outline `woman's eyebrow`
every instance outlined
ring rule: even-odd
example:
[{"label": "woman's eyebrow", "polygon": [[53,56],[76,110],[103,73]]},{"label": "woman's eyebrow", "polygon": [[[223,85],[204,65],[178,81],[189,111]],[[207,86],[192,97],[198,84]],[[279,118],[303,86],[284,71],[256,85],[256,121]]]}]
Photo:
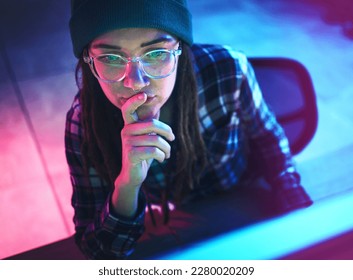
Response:
[{"label": "woman's eyebrow", "polygon": [[[172,37],[168,36],[164,36],[159,38],[158,38],[141,44],[140,46],[141,48],[152,45],[164,42],[168,43],[169,42],[173,42],[176,40]],[[119,50],[123,49],[119,46],[117,45],[112,45],[104,43],[96,43],[92,45],[93,50],[94,49],[106,49]]]},{"label": "woman's eyebrow", "polygon": [[95,43],[97,44],[93,44],[92,47],[94,49],[100,49],[98,48],[104,49],[108,49],[119,50],[122,48],[119,46],[106,44],[104,43]]},{"label": "woman's eyebrow", "polygon": [[164,36],[159,38],[158,38],[148,42],[144,43],[143,43],[140,45],[142,48],[150,45],[157,44],[163,42],[165,42],[166,43],[175,41],[175,39],[169,36]]}]

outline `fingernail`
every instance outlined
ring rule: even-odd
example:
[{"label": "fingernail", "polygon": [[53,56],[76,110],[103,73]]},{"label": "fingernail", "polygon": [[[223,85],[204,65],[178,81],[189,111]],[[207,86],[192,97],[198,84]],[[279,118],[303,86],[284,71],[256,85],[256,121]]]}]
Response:
[{"label": "fingernail", "polygon": [[145,98],[146,93],[145,92],[141,92],[137,94],[137,98],[140,100],[144,100]]}]

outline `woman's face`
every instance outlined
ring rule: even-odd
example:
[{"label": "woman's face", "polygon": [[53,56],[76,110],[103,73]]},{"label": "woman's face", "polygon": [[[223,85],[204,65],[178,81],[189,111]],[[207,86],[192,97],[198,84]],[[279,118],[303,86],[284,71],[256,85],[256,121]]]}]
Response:
[{"label": "woman's face", "polygon": [[[120,109],[129,98],[138,93],[144,92],[147,96],[147,101],[137,109],[137,114],[141,120],[158,118],[161,108],[169,98],[173,90],[176,78],[176,69],[170,76],[160,79],[153,79],[148,77],[143,71],[139,62],[130,62],[127,65],[124,79],[118,82],[108,83],[98,80],[101,87],[105,95],[111,103]],[[120,29],[105,34],[97,38],[90,44],[89,51],[89,56],[94,57],[101,54],[117,54],[124,57],[129,58],[140,56],[151,50],[160,49],[165,49],[169,50],[178,49],[179,43],[174,37],[162,31],[156,29],[134,28]]]}]

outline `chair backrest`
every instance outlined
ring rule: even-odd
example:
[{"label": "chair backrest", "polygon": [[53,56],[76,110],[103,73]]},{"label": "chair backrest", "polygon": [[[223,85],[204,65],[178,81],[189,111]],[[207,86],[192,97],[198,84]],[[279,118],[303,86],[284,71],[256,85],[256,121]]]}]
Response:
[{"label": "chair backrest", "polygon": [[306,68],[300,63],[294,59],[272,57],[260,58],[248,58],[255,71],[256,76],[263,93],[264,98],[275,114],[280,124],[282,125],[289,140],[292,154],[295,155],[299,153],[306,147],[313,137],[317,128],[318,118],[318,113],[316,101],[316,96],[310,75]]}]

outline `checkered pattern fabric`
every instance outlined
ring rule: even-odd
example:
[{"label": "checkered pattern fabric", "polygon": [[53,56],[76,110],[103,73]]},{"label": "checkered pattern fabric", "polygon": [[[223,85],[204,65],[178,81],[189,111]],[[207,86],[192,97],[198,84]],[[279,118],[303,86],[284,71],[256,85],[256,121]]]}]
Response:
[{"label": "checkered pattern fabric", "polygon": [[[210,165],[203,174],[199,185],[195,187],[195,193],[206,193],[213,190],[223,190],[236,187],[248,166],[249,154],[256,155],[256,162],[260,164],[262,174],[274,188],[280,206],[287,211],[312,204],[311,200],[300,185],[300,181],[291,157],[288,140],[263,98],[252,68],[244,54],[237,52],[226,46],[194,44],[192,48],[198,87],[200,128],[207,148]],[[74,220],[76,232],[76,240],[83,252],[90,258],[99,259],[124,258],[131,254],[135,243],[144,231],[145,195],[141,192],[139,203],[139,210],[134,220],[127,220],[112,213],[109,203],[111,194],[111,188],[105,184],[92,168],[89,177],[84,176],[80,146],[82,138],[82,128],[80,122],[81,108],[77,94],[67,115],[65,139],[67,161],[69,166],[71,179],[73,187],[72,204],[75,210]],[[165,177],[174,171],[168,169],[166,164],[159,165],[155,160],[150,169],[145,183],[151,194],[156,193],[167,186]]]}]

